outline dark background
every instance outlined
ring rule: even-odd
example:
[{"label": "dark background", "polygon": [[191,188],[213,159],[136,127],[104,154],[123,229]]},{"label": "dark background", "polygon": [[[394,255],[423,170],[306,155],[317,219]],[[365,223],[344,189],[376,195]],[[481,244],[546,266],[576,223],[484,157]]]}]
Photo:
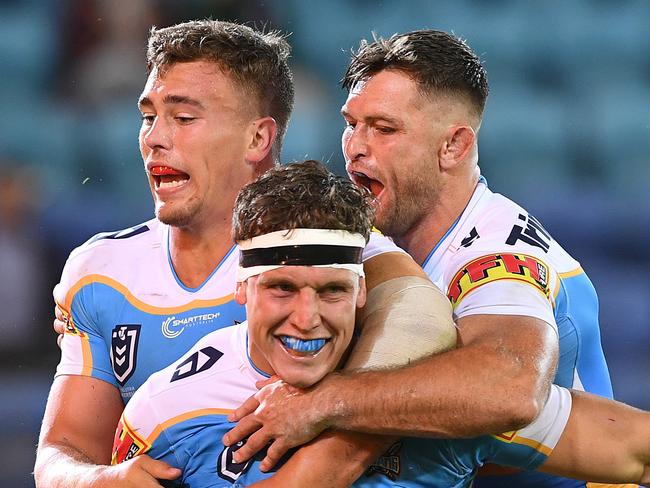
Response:
[{"label": "dark background", "polygon": [[609,362],[616,398],[650,410],[650,318],[650,250],[650,201],[645,193],[650,180],[650,2],[643,0],[593,0],[522,2],[511,0],[478,1],[264,0],[209,1],[205,0],[0,0],[0,304],[0,441],[3,447],[0,478],[3,487],[33,487],[31,474],[40,420],[59,352],[51,328],[53,302],[50,294],[69,252],[96,232],[128,227],[151,217],[152,207],[137,147],[139,116],[135,103],[145,81],[144,48],[148,27],[204,17],[234,20],[290,32],[297,89],[296,109],[286,141],[283,161],[307,157],[327,160],[339,174],[343,169],[339,138],[343,124],[338,112],[346,94],[337,86],[346,66],[349,50],[374,31],[385,36],[396,32],[428,27],[452,31],[466,39],[486,63],[492,90],[480,136],[480,165],[493,190],[509,196],[531,211],[586,269],[600,294],[603,345]]}]

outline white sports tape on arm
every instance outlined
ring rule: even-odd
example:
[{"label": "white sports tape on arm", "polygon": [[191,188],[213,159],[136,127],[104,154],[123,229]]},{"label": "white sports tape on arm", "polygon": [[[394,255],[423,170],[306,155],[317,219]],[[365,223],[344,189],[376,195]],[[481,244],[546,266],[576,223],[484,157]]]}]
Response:
[{"label": "white sports tape on arm", "polygon": [[406,276],[388,280],[378,285],[369,291],[366,304],[362,313],[361,335],[354,347],[344,369],[375,369],[407,365],[413,361],[454,348],[457,340],[457,330],[452,318],[452,307],[445,295],[429,281],[421,277],[413,276]]}]

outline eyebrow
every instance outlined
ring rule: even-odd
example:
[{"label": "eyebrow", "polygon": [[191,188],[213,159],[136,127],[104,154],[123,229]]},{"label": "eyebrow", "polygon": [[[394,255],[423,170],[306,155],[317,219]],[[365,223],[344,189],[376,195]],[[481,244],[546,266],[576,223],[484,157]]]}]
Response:
[{"label": "eyebrow", "polygon": [[[189,105],[201,109],[205,109],[205,106],[198,100],[187,96],[179,95],[166,95],[163,99],[163,103],[168,105],[181,104]],[[149,106],[153,106],[153,102],[149,98],[145,96],[140,98],[138,102],[138,107]]]},{"label": "eyebrow", "polygon": [[[380,115],[368,116],[361,119],[372,124],[378,121],[384,121],[397,126],[401,125],[401,121],[391,116],[386,115],[378,114]],[[341,108],[341,115],[344,117],[351,117],[351,115],[345,108]]]}]

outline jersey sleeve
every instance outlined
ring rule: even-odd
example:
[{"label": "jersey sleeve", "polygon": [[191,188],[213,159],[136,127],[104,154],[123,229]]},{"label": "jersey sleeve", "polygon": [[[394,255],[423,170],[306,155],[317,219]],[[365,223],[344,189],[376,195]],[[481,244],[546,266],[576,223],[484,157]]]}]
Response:
[{"label": "jersey sleeve", "polygon": [[61,359],[57,367],[56,376],[65,375],[78,375],[94,377],[108,382],[116,387],[119,387],[114,375],[110,358],[110,348],[102,334],[97,316],[96,291],[92,276],[84,273],[86,263],[92,258],[89,250],[81,248],[73,252],[65,265],[60,282],[55,286],[53,294],[56,305],[63,314],[66,322],[66,326],[61,345]]},{"label": "jersey sleeve", "polygon": [[490,443],[489,458],[487,462],[509,466],[522,469],[532,470],[538,468],[549,456],[559,441],[570,416],[572,402],[569,390],[556,385],[552,385],[548,399],[539,416],[530,424],[520,430],[492,436]]},{"label": "jersey sleeve", "polygon": [[514,252],[497,252],[495,253],[483,253],[470,257],[464,254],[454,259],[447,277],[447,295],[452,305],[455,319],[477,314],[516,315],[536,317],[557,328],[554,316],[554,291],[557,286],[557,274],[540,256]]},{"label": "jersey sleeve", "polygon": [[391,252],[396,252],[405,253],[405,251],[399,247],[389,238],[378,232],[373,230],[370,234],[369,240],[363,252],[363,261],[367,261],[371,258],[384,253]]}]

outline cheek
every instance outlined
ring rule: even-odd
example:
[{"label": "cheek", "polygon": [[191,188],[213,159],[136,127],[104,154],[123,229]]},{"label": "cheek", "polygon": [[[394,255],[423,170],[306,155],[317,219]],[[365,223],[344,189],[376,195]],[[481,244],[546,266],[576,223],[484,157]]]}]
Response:
[{"label": "cheek", "polygon": [[144,154],[148,152],[148,148],[144,141],[145,135],[145,131],[146,130],[142,129],[139,132],[138,137],[138,141],[139,147],[141,154]]},{"label": "cheek", "polygon": [[350,134],[348,130],[345,130],[342,135],[341,140],[341,142],[342,152],[346,160],[349,160],[348,153],[348,149],[347,151],[349,141],[350,139]]}]

